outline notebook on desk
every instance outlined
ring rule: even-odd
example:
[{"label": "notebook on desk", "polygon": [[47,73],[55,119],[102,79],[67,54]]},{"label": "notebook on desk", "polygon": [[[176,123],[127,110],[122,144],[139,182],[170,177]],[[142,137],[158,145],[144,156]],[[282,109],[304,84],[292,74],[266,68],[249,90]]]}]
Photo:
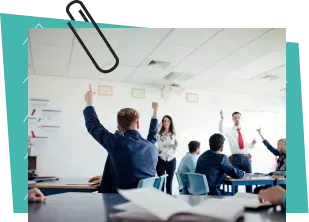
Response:
[{"label": "notebook on desk", "polygon": [[[121,212],[109,215],[112,220],[121,220],[144,221],[218,221],[236,221],[244,214],[244,207],[236,202],[228,201],[224,198],[221,199],[217,198],[210,198],[195,206],[192,206],[182,200],[162,192],[153,188],[137,188],[139,189],[127,190],[119,190],[118,193],[131,202],[117,205],[114,208],[121,211]],[[226,209],[225,210],[223,215],[222,208]]]}]

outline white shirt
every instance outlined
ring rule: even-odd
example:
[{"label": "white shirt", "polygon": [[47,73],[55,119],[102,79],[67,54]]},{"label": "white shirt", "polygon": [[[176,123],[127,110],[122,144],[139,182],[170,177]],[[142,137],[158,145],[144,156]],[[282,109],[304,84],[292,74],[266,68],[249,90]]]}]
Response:
[{"label": "white shirt", "polygon": [[178,145],[178,143],[176,139],[176,135],[175,134],[167,136],[165,135],[158,134],[158,140],[157,138],[158,144],[158,148],[159,156],[162,160],[166,161],[170,161],[175,158],[176,154],[176,149]]},{"label": "white shirt", "polygon": [[226,136],[230,146],[231,154],[242,154],[247,155],[251,152],[250,151],[254,146],[252,143],[252,139],[251,142],[242,129],[240,129],[240,133],[242,134],[244,144],[244,148],[242,149],[240,149],[238,140],[239,136],[239,134],[237,129],[238,128],[234,126],[229,128],[224,128],[224,120],[222,117],[221,120],[219,124],[219,131]]}]

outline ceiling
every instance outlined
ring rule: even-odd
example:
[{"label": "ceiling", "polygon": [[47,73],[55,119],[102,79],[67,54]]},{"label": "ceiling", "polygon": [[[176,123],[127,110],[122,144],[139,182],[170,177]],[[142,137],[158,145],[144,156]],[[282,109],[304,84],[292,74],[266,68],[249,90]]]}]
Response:
[{"label": "ceiling", "polygon": [[[119,57],[119,65],[116,70],[108,74],[98,72],[70,29],[29,29],[29,74],[93,79],[162,85],[175,82],[185,88],[210,90],[234,93],[248,93],[279,97],[285,97],[285,50],[286,34],[285,29],[184,29],[141,29],[111,28],[101,30]],[[78,29],[77,32],[101,68],[107,69],[113,66],[115,60],[96,31],[96,29]],[[168,81],[166,77],[170,72],[175,72]],[[154,65],[148,65],[152,60]]]}]

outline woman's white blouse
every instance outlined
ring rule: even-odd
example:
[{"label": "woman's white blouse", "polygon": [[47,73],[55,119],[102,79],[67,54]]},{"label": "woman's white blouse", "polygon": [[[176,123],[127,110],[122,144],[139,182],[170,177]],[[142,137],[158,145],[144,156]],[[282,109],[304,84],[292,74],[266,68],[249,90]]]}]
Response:
[{"label": "woman's white blouse", "polygon": [[169,136],[158,134],[158,139],[157,137],[158,144],[158,148],[159,156],[162,160],[166,161],[170,161],[175,158],[176,154],[176,149],[178,145],[178,143],[176,139],[176,134],[168,135]]}]

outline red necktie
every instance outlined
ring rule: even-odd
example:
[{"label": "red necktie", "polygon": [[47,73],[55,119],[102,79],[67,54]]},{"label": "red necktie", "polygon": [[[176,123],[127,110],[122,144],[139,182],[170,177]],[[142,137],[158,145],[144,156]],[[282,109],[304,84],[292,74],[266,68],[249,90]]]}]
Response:
[{"label": "red necktie", "polygon": [[244,144],[242,135],[240,131],[240,129],[237,129],[239,137],[238,138],[239,148],[242,149],[244,148]]}]

